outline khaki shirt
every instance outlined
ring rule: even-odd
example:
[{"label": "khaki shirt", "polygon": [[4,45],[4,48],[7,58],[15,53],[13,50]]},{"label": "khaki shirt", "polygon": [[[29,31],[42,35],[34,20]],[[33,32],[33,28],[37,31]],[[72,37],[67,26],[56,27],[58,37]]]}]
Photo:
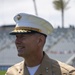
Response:
[{"label": "khaki shirt", "polygon": [[[40,66],[36,72],[35,75],[75,75],[75,68],[73,68],[73,67],[59,61],[58,61],[51,59],[44,53],[44,57],[42,62]],[[8,69],[5,75],[30,75],[25,65],[24,66],[24,61],[21,62],[13,66]]]}]

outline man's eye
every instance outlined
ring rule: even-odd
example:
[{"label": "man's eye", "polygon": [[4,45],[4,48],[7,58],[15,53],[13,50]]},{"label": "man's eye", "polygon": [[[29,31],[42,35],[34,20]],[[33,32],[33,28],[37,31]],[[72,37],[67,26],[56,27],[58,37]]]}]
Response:
[{"label": "man's eye", "polygon": [[26,36],[21,37],[24,38],[26,38]]}]

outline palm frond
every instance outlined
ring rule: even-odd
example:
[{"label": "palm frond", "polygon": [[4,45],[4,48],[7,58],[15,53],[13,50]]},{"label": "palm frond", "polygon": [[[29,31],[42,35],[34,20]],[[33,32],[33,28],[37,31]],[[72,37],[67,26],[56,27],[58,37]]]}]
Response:
[{"label": "palm frond", "polygon": [[71,0],[64,1],[66,0],[53,0],[53,2],[55,9],[59,10],[64,9],[66,9],[68,4],[70,1]]},{"label": "palm frond", "polygon": [[70,1],[70,0],[66,1],[64,3],[64,7],[65,9],[68,5]]},{"label": "palm frond", "polygon": [[55,0],[53,1],[54,7],[58,10],[60,10],[62,8],[61,3],[61,2],[56,0],[55,2]]}]

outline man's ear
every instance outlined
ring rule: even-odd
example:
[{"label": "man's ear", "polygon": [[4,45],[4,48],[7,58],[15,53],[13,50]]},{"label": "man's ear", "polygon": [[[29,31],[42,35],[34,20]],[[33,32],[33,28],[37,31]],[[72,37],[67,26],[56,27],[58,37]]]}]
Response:
[{"label": "man's ear", "polygon": [[41,45],[44,43],[45,39],[46,38],[42,35],[38,38],[37,42],[40,46]]},{"label": "man's ear", "polygon": [[39,39],[38,38],[37,43],[39,43]]}]

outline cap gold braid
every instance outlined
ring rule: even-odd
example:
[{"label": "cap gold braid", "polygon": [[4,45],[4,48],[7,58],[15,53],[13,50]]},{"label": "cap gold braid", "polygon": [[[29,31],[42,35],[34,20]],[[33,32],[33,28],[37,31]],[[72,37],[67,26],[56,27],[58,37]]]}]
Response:
[{"label": "cap gold braid", "polygon": [[15,27],[14,31],[18,32],[18,31],[22,32],[27,31],[31,31],[31,30],[39,32],[41,32],[41,30],[37,28],[27,27]]}]

